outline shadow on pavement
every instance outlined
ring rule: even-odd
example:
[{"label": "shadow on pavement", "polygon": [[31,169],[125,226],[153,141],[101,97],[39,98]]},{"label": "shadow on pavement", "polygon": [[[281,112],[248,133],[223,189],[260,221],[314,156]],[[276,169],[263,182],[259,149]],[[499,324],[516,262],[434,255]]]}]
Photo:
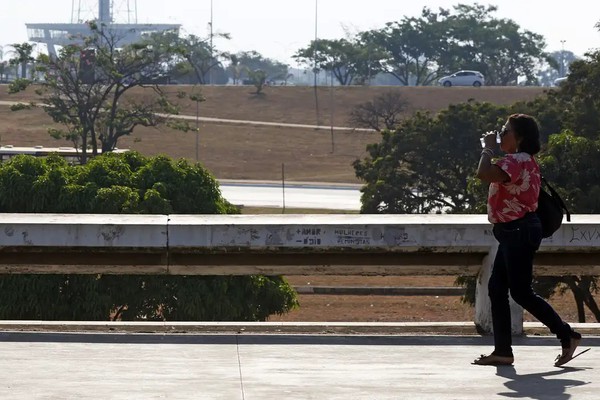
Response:
[{"label": "shadow on pavement", "polygon": [[558,400],[568,400],[572,396],[566,392],[568,388],[585,385],[591,383],[573,379],[555,378],[557,376],[584,370],[586,368],[563,368],[545,372],[519,375],[513,366],[505,366],[503,367],[497,367],[497,375],[509,379],[503,384],[511,391],[498,393],[499,396],[511,398],[521,398],[545,400],[549,399]]}]

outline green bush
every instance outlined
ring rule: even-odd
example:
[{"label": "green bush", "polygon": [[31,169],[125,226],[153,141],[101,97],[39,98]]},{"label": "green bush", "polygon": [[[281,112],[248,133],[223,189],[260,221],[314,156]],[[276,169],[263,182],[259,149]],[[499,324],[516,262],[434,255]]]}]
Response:
[{"label": "green bush", "polygon": [[[297,299],[294,291],[283,278],[259,276],[162,276],[68,275],[0,275],[0,319],[86,320],[160,320],[247,321],[266,320],[270,315],[285,313],[297,306]],[[0,165],[0,213],[67,213],[222,214],[240,213],[238,209],[223,198],[215,178],[199,164],[190,164],[184,160],[174,161],[165,156],[145,157],[134,151],[120,154],[110,153],[93,159],[84,166],[73,166],[57,155],[42,158],[20,155]]]}]

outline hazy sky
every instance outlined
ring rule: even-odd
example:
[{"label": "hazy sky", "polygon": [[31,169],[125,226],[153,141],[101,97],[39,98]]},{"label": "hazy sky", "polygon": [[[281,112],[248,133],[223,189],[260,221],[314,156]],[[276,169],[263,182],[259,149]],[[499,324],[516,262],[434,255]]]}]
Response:
[{"label": "hazy sky", "polygon": [[[299,48],[305,46],[315,37],[315,19],[317,23],[317,31],[320,38],[343,38],[346,30],[352,33],[364,30],[383,27],[386,22],[398,20],[403,16],[418,16],[423,7],[427,6],[435,10],[439,7],[449,8],[458,3],[473,4],[469,1],[431,0],[295,0],[212,0],[213,22],[214,31],[232,34],[232,40],[217,39],[215,43],[219,49],[232,51],[255,50],[267,57],[290,63],[289,57]],[[548,51],[560,50],[564,40],[564,49],[581,55],[592,48],[600,48],[600,33],[594,26],[600,19],[600,1],[586,0],[571,0],[558,7],[555,2],[546,0],[498,0],[490,2],[481,1],[480,4],[493,4],[499,7],[496,16],[513,19],[523,28],[543,35],[546,39]],[[22,1],[0,0],[2,4],[0,11],[0,44],[5,46],[5,53],[11,49],[5,45],[27,41],[25,23],[60,23],[70,22],[72,17],[72,4],[81,4],[83,19],[87,19],[97,7],[92,0],[36,0]],[[181,23],[185,32],[207,37],[209,30],[211,0],[137,0],[137,16],[140,23]],[[116,17],[121,20],[127,20],[127,0],[114,0],[115,6],[120,11]],[[131,10],[136,1],[129,0]]]}]

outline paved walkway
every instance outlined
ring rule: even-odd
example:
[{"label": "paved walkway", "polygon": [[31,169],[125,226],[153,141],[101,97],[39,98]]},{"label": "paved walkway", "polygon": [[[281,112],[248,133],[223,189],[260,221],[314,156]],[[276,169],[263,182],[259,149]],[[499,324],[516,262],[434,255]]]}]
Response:
[{"label": "paved walkway", "polygon": [[[375,133],[375,129],[324,125],[300,124],[280,122],[258,121],[216,118],[210,117],[197,117],[193,115],[181,115],[163,114],[157,113],[158,116],[166,117],[176,119],[192,121],[199,120],[197,121],[220,124],[246,125],[259,126],[265,126],[287,128],[292,128],[309,129],[331,131],[336,131],[359,132]],[[0,106],[10,106],[20,104],[31,104],[31,102],[23,101],[8,101],[4,100],[0,102]],[[44,104],[38,102],[37,106],[43,106]]]},{"label": "paved walkway", "polygon": [[467,399],[479,400],[496,399],[583,400],[600,399],[600,336],[586,336],[582,348],[593,347],[590,351],[563,368],[553,368],[553,361],[559,350],[556,339],[545,337],[520,337],[515,339],[515,367],[483,367],[469,364],[475,357],[490,350],[491,337],[474,336],[416,336],[253,334],[163,334],[4,332],[0,336],[0,399],[240,399],[244,400],[297,399],[426,399],[430,400]]}]

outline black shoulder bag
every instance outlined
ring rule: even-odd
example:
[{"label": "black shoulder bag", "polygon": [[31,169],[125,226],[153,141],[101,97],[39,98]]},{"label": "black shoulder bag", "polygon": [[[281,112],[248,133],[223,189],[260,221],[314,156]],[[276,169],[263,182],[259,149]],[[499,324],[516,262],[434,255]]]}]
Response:
[{"label": "black shoulder bag", "polygon": [[549,237],[560,228],[563,220],[563,211],[566,213],[567,221],[570,221],[570,213],[563,201],[555,190],[549,184],[542,176],[538,204],[538,208],[536,212],[541,222],[542,228],[542,237],[547,238]]}]

